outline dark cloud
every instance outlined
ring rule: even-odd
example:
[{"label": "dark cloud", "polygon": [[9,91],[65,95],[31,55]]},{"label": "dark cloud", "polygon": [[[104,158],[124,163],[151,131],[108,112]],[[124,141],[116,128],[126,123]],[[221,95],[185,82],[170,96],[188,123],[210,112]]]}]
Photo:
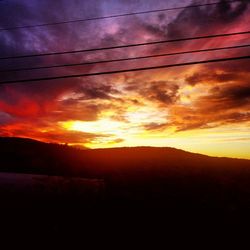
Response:
[{"label": "dark cloud", "polygon": [[217,14],[216,16],[217,20],[219,20],[223,22],[231,22],[233,21],[244,13],[247,9],[248,5],[250,1],[248,0],[244,0],[240,2],[236,3],[236,6],[232,5],[232,4],[225,0],[221,0],[216,9]]},{"label": "dark cloud", "polygon": [[154,99],[159,102],[165,104],[171,104],[175,103],[178,98],[179,98],[178,95],[179,86],[175,84],[162,81],[158,81],[158,82],[150,82],[148,88],[143,91],[149,99]]},{"label": "dark cloud", "polygon": [[195,34],[203,34],[210,31],[215,29],[218,30],[218,28],[233,22],[237,20],[246,11],[248,7],[249,1],[242,1],[238,3],[229,3],[223,0],[222,0],[216,5],[197,8],[187,8],[180,12],[175,20],[168,24],[167,28],[167,32],[168,36],[173,38],[180,37],[189,37]]},{"label": "dark cloud", "polygon": [[99,113],[106,108],[100,105],[88,103],[82,103],[78,101],[80,100],[68,99],[70,100],[65,100],[60,102],[58,109],[53,111],[47,118],[48,120],[59,121],[76,120],[89,121],[93,121],[97,119]]},{"label": "dark cloud", "polygon": [[217,96],[221,97],[222,98],[227,98],[233,101],[238,102],[245,102],[249,100],[250,98],[250,87],[248,82],[248,86],[244,86],[236,85],[226,87],[222,89],[219,88],[219,87],[213,92],[217,92]]},{"label": "dark cloud", "polygon": [[215,83],[232,82],[233,81],[242,80],[242,75],[237,72],[223,72],[217,73],[215,72],[212,74],[206,70],[203,71],[199,70],[202,72],[196,72],[190,76],[187,77],[186,80],[187,83],[193,86],[197,84],[212,83],[212,84]]},{"label": "dark cloud", "polygon": [[118,138],[110,142],[113,143],[118,143],[116,144],[123,142],[125,140],[121,138]]},{"label": "dark cloud", "polygon": [[103,84],[95,82],[91,82],[89,83],[87,82],[83,84],[76,90],[76,94],[77,93],[84,95],[79,99],[85,100],[86,99],[108,99],[113,98],[109,95],[112,94],[117,94],[119,93],[112,85],[108,84]]},{"label": "dark cloud", "polygon": [[162,130],[166,128],[169,124],[167,123],[153,123],[155,122],[144,125],[144,129],[151,131],[154,130]]},{"label": "dark cloud", "polygon": [[245,85],[239,85],[235,84],[233,85],[224,85],[216,87],[211,88],[211,89],[208,95],[203,97],[199,100],[200,104],[204,103],[203,104],[203,109],[206,109],[208,113],[209,111],[214,112],[214,110],[218,110],[216,111],[222,110],[226,111],[231,109],[240,108],[244,111],[244,108],[250,107],[250,87]]},{"label": "dark cloud", "polygon": [[176,83],[172,82],[164,81],[153,81],[147,82],[149,81],[142,82],[132,81],[127,83],[126,88],[125,86],[126,91],[131,91],[136,92],[146,99],[153,101],[159,102],[159,103],[168,105],[171,104],[175,103],[178,99],[179,97],[178,93],[179,87]]},{"label": "dark cloud", "polygon": [[91,105],[87,106],[81,105],[83,106],[77,105],[69,107],[67,107],[63,106],[61,110],[58,112],[55,111],[49,118],[52,120],[64,121],[71,120],[94,121],[98,118],[98,113],[100,112],[99,108],[94,105],[90,106]]}]

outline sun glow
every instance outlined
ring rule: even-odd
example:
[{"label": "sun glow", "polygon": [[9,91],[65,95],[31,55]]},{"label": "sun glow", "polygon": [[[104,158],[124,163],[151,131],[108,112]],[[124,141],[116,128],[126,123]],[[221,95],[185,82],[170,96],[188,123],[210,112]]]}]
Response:
[{"label": "sun glow", "polygon": [[124,146],[128,146],[132,140],[134,145],[142,145],[144,139],[148,138],[148,133],[146,133],[145,128],[146,125],[153,122],[156,123],[162,123],[166,122],[166,112],[159,112],[156,108],[152,107],[128,107],[126,112],[123,115],[122,119],[118,120],[114,118],[116,115],[112,110],[103,112],[100,116],[98,120],[93,121],[89,121],[73,120],[63,122],[59,122],[59,126],[69,131],[76,131],[86,133],[90,133],[96,136],[88,143],[84,145],[92,148],[101,147],[111,147],[117,144]]},{"label": "sun glow", "polygon": [[132,137],[139,132],[138,128],[136,126],[132,127],[129,123],[118,121],[106,118],[95,121],[70,121],[59,123],[64,129],[72,131],[76,131],[86,133],[90,133],[97,136],[88,143],[83,145],[92,148],[96,148],[101,147],[103,148],[108,147],[112,147],[117,144],[119,144],[124,141]]},{"label": "sun glow", "polygon": [[118,136],[124,135],[124,134],[128,128],[125,123],[117,121],[114,121],[110,119],[99,119],[101,120],[93,121],[70,121],[62,123],[63,127],[67,129],[68,130],[79,131],[89,133],[112,135],[114,134]]}]

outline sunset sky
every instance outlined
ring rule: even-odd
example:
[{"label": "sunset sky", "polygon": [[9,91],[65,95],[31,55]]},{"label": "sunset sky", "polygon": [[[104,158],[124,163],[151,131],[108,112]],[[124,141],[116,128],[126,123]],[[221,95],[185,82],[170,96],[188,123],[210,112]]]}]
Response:
[{"label": "sunset sky", "polygon": [[[146,71],[47,81],[0,85],[0,136],[14,136],[31,138],[47,142],[63,143],[91,148],[133,146],[169,146],[210,155],[246,158],[250,159],[250,60],[244,60],[205,64]],[[220,4],[202,7],[92,21],[5,31],[0,31],[0,57],[103,47],[179,38],[245,31],[249,31],[250,15],[250,0],[228,4],[221,0]],[[189,5],[196,3],[207,3],[216,1],[132,0],[70,0],[43,1],[35,0],[10,0],[0,2],[0,28],[12,27],[102,16]],[[238,35],[236,36],[180,42],[166,44],[65,55],[6,60],[0,60],[0,70],[14,68],[40,66],[129,57],[246,44],[250,44],[250,35]],[[1,81],[6,80],[86,73],[152,66],[218,58],[250,55],[250,47],[244,48],[165,57],[123,62],[16,72],[0,73]]]}]

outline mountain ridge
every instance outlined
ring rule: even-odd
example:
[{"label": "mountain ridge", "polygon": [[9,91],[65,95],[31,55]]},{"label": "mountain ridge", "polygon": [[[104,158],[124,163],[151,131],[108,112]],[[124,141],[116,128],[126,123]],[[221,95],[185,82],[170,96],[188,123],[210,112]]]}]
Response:
[{"label": "mountain ridge", "polygon": [[165,175],[173,172],[177,172],[182,175],[184,173],[188,174],[196,172],[200,174],[201,172],[224,171],[226,175],[231,171],[235,172],[240,171],[250,171],[250,160],[222,157],[213,157],[201,154],[194,153],[170,147],[139,147],[87,149],[80,149],[65,145],[49,143],[45,143],[31,139],[10,137],[0,137],[0,150],[2,154],[0,161],[0,171],[7,172],[16,172],[55,175],[63,175],[87,177],[93,178],[114,175],[139,175],[140,172],[147,175]]},{"label": "mountain ridge", "polygon": [[52,145],[60,147],[67,147],[70,149],[78,150],[101,151],[108,151],[112,150],[114,151],[139,149],[140,150],[146,150],[150,149],[155,150],[170,150],[187,153],[190,154],[202,156],[219,159],[226,159],[245,160],[250,162],[250,159],[240,158],[236,157],[218,156],[212,156],[201,153],[193,152],[186,150],[178,148],[166,146],[162,147],[154,146],[126,146],[107,148],[95,148],[81,147],[71,146],[66,144],[62,144],[50,142],[45,142],[38,140],[26,137],[1,137],[0,135],[0,143],[7,142],[19,142],[23,143],[25,142],[30,143],[34,143],[46,145]]}]

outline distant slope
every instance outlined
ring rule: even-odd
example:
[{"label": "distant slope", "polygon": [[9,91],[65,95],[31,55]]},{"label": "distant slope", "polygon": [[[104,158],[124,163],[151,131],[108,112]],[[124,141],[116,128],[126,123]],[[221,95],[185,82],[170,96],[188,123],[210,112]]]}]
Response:
[{"label": "distant slope", "polygon": [[250,172],[250,160],[246,160],[226,158],[211,157],[199,154],[190,153],[185,151],[167,147],[163,148],[146,147],[100,149],[86,149],[82,150],[62,145],[44,143],[29,139],[0,137],[0,150],[1,154],[0,163],[0,171],[44,174],[55,175],[75,175],[85,177],[103,177],[113,175],[117,175],[136,176],[140,179],[140,176],[148,177],[178,174],[184,175],[191,174],[198,175],[211,172],[222,173],[226,175],[231,173]]}]

